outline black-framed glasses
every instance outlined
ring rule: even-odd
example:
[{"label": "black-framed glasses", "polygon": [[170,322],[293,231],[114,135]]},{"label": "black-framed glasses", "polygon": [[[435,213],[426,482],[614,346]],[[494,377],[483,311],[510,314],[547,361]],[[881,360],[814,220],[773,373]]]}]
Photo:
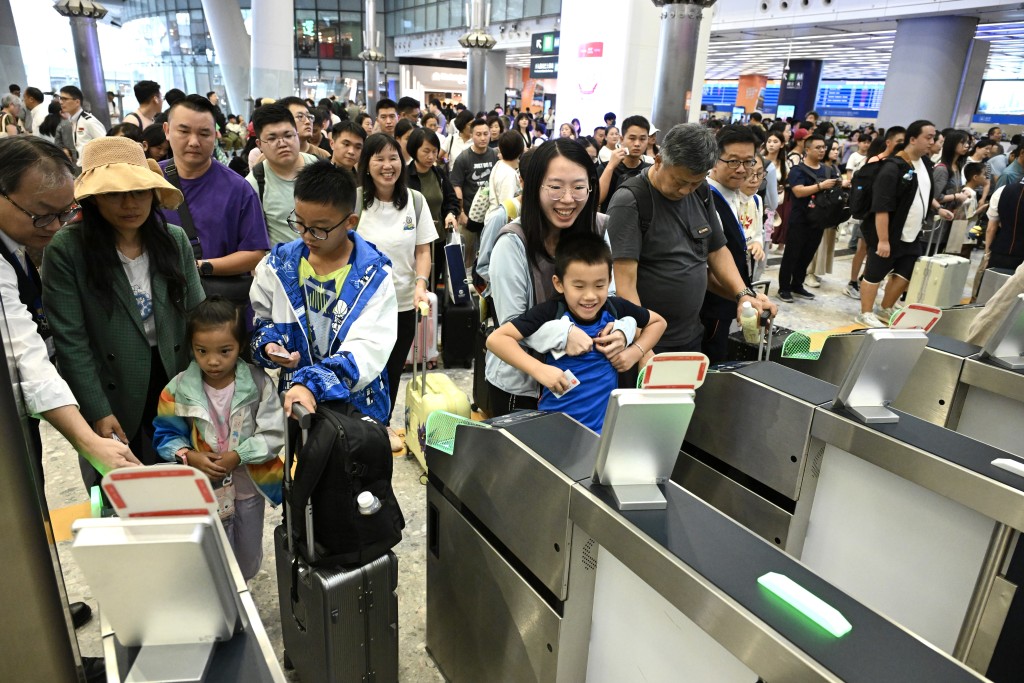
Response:
[{"label": "black-framed glasses", "polygon": [[0,192],[0,195],[23,213],[31,218],[33,226],[38,229],[47,228],[55,219],[60,222],[61,226],[65,225],[73,221],[79,214],[81,210],[80,206],[76,204],[72,204],[70,208],[58,213],[44,214],[39,215],[33,214],[19,205],[5,193]]},{"label": "black-framed glasses", "polygon": [[292,231],[301,237],[307,230],[316,240],[326,240],[331,232],[339,227],[347,221],[354,213],[349,214],[335,225],[329,228],[309,227],[298,221],[294,211],[292,211],[286,221]]},{"label": "black-framed glasses", "polygon": [[752,169],[756,166],[757,162],[755,159],[745,160],[734,159],[726,160],[719,157],[718,161],[728,166],[730,170],[737,170],[741,165],[747,169]]},{"label": "black-framed glasses", "polygon": [[261,143],[272,146],[281,143],[289,144],[299,136],[294,132],[288,132],[278,136],[272,135],[265,139],[259,138]]},{"label": "black-framed glasses", "polygon": [[752,174],[751,173],[751,178],[755,180],[759,180],[763,179],[766,175],[766,173],[762,172],[757,172]]}]

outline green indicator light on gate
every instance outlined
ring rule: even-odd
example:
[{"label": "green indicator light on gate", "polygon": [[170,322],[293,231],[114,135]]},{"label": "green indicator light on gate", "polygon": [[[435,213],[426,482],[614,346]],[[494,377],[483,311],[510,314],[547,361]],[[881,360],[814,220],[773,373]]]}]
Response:
[{"label": "green indicator light on gate", "polygon": [[99,518],[101,515],[103,505],[102,504],[102,497],[101,490],[99,485],[92,486],[90,491],[91,515],[94,518]]},{"label": "green indicator light on gate", "polygon": [[841,613],[795,582],[782,574],[771,572],[756,579],[759,584],[820,626],[837,639],[852,631],[852,625]]}]

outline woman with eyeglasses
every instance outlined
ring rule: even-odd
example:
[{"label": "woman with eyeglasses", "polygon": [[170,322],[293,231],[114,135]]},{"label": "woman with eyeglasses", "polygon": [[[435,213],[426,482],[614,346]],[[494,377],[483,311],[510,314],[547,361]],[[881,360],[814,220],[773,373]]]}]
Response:
[{"label": "woman with eyeglasses", "polygon": [[[385,133],[369,135],[364,145],[358,169],[362,203],[360,217],[357,229],[360,236],[373,244],[392,261],[392,272],[398,305],[397,322],[397,339],[386,365],[390,392],[392,412],[397,397],[402,370],[415,336],[415,308],[421,303],[429,303],[428,290],[431,267],[431,245],[438,237],[428,203],[421,193],[408,187],[408,172],[397,141]],[[392,450],[397,453],[403,448],[402,440],[391,427],[390,413],[387,421]]]},{"label": "woman with eyeglasses", "polygon": [[[523,181],[521,216],[501,230],[491,251],[489,271],[496,321],[499,326],[555,295],[553,282],[555,250],[561,238],[583,233],[604,233],[603,221],[598,221],[596,168],[582,146],[572,139],[561,138],[544,143],[534,152]],[[519,409],[537,408],[540,387],[530,376],[507,364],[488,350],[486,357],[486,377],[494,417]],[[631,341],[636,325],[629,319],[615,323],[594,340],[575,329],[568,329],[567,321],[554,321],[546,324],[534,336],[543,335],[545,342],[537,338],[533,348],[561,349],[572,355],[588,351],[594,344],[609,358],[615,357]]]},{"label": "woman with eyeglasses", "polygon": [[[48,247],[42,276],[44,308],[54,337],[57,359],[63,375],[79,402],[82,414],[100,436],[126,442],[144,465],[158,462],[151,441],[159,394],[168,381],[189,365],[189,350],[184,343],[187,312],[205,298],[190,243],[181,228],[166,224],[158,208],[176,208],[183,200],[182,194],[163,178],[146,159],[142,146],[126,137],[104,137],[86,143],[81,156],[83,172],[75,181],[75,198],[81,206],[82,220],[59,231]],[[94,472],[82,468],[87,487],[99,482]]]},{"label": "woman with eyeglasses", "polygon": [[763,198],[759,195],[759,191],[766,176],[765,167],[765,158],[759,153],[755,157],[755,165],[750,171],[746,180],[740,187],[740,191],[749,198],[747,204],[740,208],[740,222],[744,229],[747,251],[752,260],[751,280],[757,281],[763,273],[766,265],[767,255],[764,249],[765,239]]}]

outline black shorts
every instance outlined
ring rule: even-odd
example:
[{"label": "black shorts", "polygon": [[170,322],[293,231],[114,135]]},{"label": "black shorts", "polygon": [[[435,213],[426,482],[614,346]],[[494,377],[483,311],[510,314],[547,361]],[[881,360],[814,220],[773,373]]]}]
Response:
[{"label": "black shorts", "polygon": [[865,269],[863,275],[863,280],[871,284],[879,284],[890,272],[908,281],[911,279],[915,263],[922,253],[922,244],[916,241],[912,242],[895,241],[891,243],[890,256],[886,258],[879,257],[876,252],[877,246],[869,246]]}]

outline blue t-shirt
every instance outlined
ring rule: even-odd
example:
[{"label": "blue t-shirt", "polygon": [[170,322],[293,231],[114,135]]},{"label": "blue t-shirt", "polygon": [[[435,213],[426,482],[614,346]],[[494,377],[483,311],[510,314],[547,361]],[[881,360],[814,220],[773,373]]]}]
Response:
[{"label": "blue t-shirt", "polygon": [[[577,356],[565,355],[556,360],[549,352],[543,362],[563,370],[570,370],[579,381],[579,385],[567,392],[560,398],[544,387],[538,405],[541,410],[565,413],[600,434],[610,394],[618,385],[618,373],[606,357],[595,346],[590,352]],[[517,318],[510,321],[524,338],[529,337],[545,323],[566,316],[580,329],[592,338],[596,338],[607,324],[619,318],[630,316],[634,318],[639,328],[649,324],[650,314],[647,310],[619,297],[610,297],[594,320],[590,322],[579,321],[565,307],[564,301],[559,297],[535,306]],[[561,317],[557,314],[560,307],[565,309]]]}]

